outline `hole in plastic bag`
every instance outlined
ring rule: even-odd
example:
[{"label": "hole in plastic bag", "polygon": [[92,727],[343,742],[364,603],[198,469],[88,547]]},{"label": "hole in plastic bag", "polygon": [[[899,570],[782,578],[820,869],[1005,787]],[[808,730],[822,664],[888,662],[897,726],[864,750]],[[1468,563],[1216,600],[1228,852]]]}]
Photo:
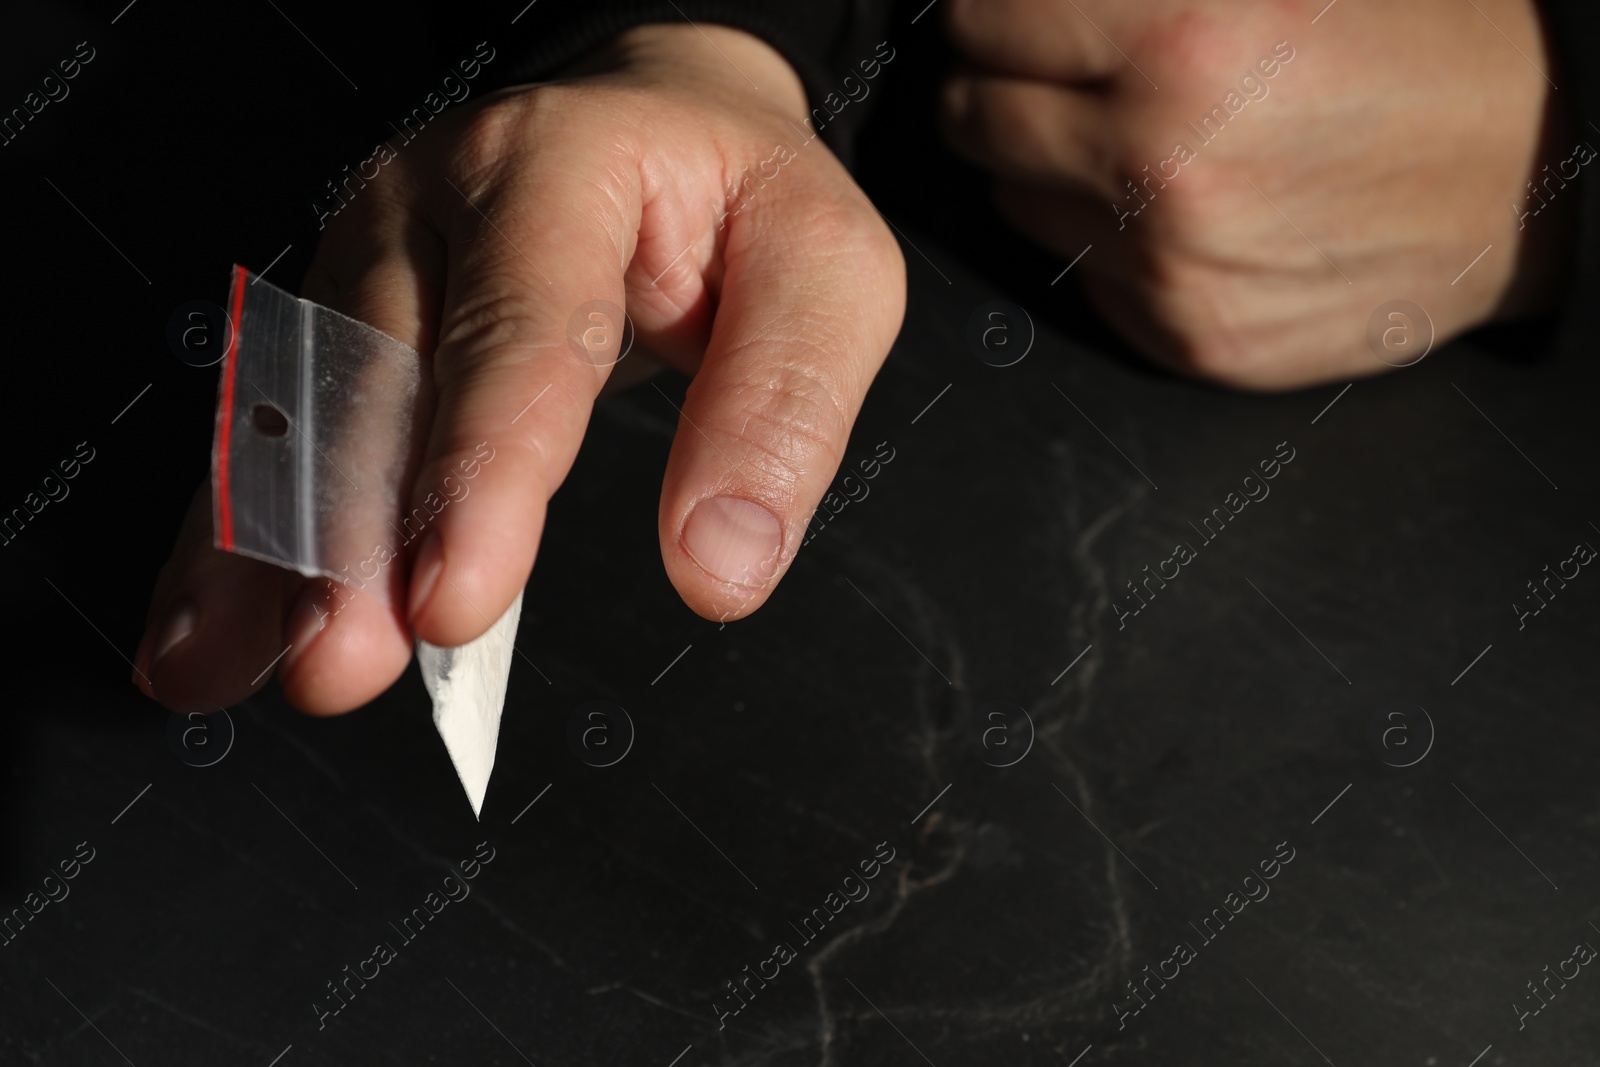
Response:
[{"label": "hole in plastic bag", "polygon": [[277,438],[285,436],[289,428],[287,417],[272,404],[260,403],[251,408],[251,420],[255,429],[265,436]]}]

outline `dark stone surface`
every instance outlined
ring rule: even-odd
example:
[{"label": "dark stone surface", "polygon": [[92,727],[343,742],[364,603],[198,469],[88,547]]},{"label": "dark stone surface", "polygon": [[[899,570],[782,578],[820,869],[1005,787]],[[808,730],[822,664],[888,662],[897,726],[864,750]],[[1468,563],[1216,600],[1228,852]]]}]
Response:
[{"label": "dark stone surface", "polygon": [[[1586,970],[1520,1031],[1511,1003],[1595,932],[1594,597],[1587,569],[1520,631],[1510,604],[1530,578],[1590,540],[1592,469],[1579,449],[1588,399],[1563,392],[1564,367],[1518,366],[1460,345],[1400,374],[1337,388],[1271,399],[1218,394],[1080,348],[1045,326],[1023,362],[997,370],[965,350],[965,317],[991,294],[945,258],[950,285],[915,265],[909,324],[847,453],[852,464],[886,440],[895,457],[801,554],[778,597],[753,619],[721,629],[685,610],[659,571],[654,492],[672,428],[672,408],[649,387],[608,401],[557,507],[527,602],[494,780],[477,826],[435,734],[415,672],[371,708],[332,721],[304,718],[265,694],[231,713],[238,736],[215,766],[189,767],[168,747],[167,722],[130,691],[108,698],[68,671],[23,687],[8,752],[25,781],[12,820],[4,903],[10,908],[86,839],[96,858],[0,955],[7,1062],[80,1063],[171,1062],[309,1063],[653,1063],[708,1064],[1024,1064],[1095,1063],[1469,1063],[1587,1063],[1600,1037]],[[567,745],[567,716],[593,698],[625,707],[638,736],[611,767],[586,766]],[[973,710],[995,699],[1025,708],[1038,736],[1014,766],[991,767],[974,753]],[[1367,741],[1371,716],[1420,705],[1438,734],[1420,763],[1388,767]],[[1294,459],[1211,543],[1190,529],[1284,441]],[[408,944],[392,929],[485,840],[495,859]],[[1184,541],[1198,554],[1122,628],[1111,605],[1121,585]],[[882,843],[895,857],[808,945],[793,927]],[[764,961],[782,941],[798,955],[720,1031],[713,1004],[735,1005],[721,984]],[[398,955],[319,1030],[314,1001],[384,940]],[[1194,928],[1265,860],[1292,851],[1293,859],[1209,942]],[[1195,957],[1120,1030],[1114,1005],[1138,1006],[1124,986],[1183,942]],[[56,622],[77,657],[107,658],[106,644],[64,607]]]},{"label": "dark stone surface", "polygon": [[[271,48],[229,49],[211,9],[140,4],[112,31],[75,9],[30,31],[26,71],[92,34],[103,53],[0,178],[18,217],[11,440],[0,488],[13,503],[84,437],[102,458],[0,558],[0,586],[15,619],[6,714],[0,717],[0,914],[10,912],[85,841],[94,859],[0,951],[0,1064],[272,1064],[994,1065],[1215,1064],[1577,1065],[1597,1062],[1600,980],[1585,969],[1518,1030],[1530,982],[1600,936],[1595,694],[1600,579],[1587,568],[1521,630],[1511,604],[1596,530],[1593,367],[1539,360],[1529,331],[1475,338],[1384,378],[1269,399],[1222,393],[1163,376],[1125,358],[1057,275],[1066,264],[999,232],[949,158],[878,135],[863,154],[875,198],[914,239],[907,329],[869,399],[846,458],[853,467],[887,441],[895,457],[802,551],[781,591],[755,618],[723,628],[690,614],[664,579],[656,539],[656,499],[675,413],[650,387],[606,401],[552,518],[523,616],[495,776],[476,824],[432,725],[415,671],[373,707],[333,720],[303,718],[269,691],[230,713],[237,736],[215,765],[195,767],[169,745],[169,718],[126,686],[149,580],[206,459],[214,377],[174,360],[163,337],[173,307],[220,294],[228,262],[263,265],[293,242],[274,276],[296,278],[316,241],[306,200],[363,145],[419,34],[399,15],[315,34],[363,86],[360,96],[312,59],[287,79],[274,58],[304,44],[267,8],[227,29]],[[967,350],[970,316],[997,296],[1027,307],[1039,336],[1022,362],[996,369]],[[568,747],[569,716],[597,699],[624,707],[637,735],[625,758],[596,768]],[[1295,458],[1210,544],[1192,529],[1284,441]],[[396,927],[483,841],[495,858],[408,943]],[[795,927],[881,846],[895,858],[808,944]],[[1210,942],[1196,927],[1279,848],[1294,859]],[[397,956],[319,1030],[326,985],[386,940]],[[1124,627],[1113,605],[1182,541],[1197,556]],[[797,955],[720,1030],[730,982],[782,942]],[[1025,709],[1036,735],[1029,749],[974,750],[996,701]],[[1195,955],[1119,1029],[1128,986],[1183,942]],[[150,277],[148,287],[44,183],[48,177]],[[916,94],[885,88],[886,115]]]}]

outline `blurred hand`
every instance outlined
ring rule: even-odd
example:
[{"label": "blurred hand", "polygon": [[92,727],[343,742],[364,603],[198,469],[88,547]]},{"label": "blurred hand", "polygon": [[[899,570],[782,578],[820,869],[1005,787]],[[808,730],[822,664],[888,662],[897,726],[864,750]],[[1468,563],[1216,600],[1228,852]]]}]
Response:
[{"label": "blurred hand", "polygon": [[1187,0],[950,0],[944,8],[954,43],[972,64],[948,83],[943,100],[947,131],[964,153],[995,173],[1001,210],[1024,231],[1069,259],[1093,244],[1075,271],[1111,322],[1144,353],[1176,370],[1241,388],[1280,389],[1385,371],[1366,343],[1367,320],[1382,303],[1411,300],[1428,312],[1441,341],[1488,320],[1543,310],[1559,280],[1577,189],[1529,198],[1528,180],[1574,169],[1575,134],[1567,133],[1544,72],[1555,78],[1533,0],[1422,0],[1401,4]]},{"label": "blurred hand", "polygon": [[[486,443],[493,451],[463,498],[442,509],[415,551],[333,611],[330,585],[212,548],[209,490],[201,489],[154,594],[135,681],[173,710],[210,710],[239,701],[264,683],[273,660],[289,700],[309,713],[338,714],[373,699],[403,673],[416,638],[455,647],[484,633],[525,585],[535,560],[548,499],[568,473],[610,366],[578,355],[571,343],[592,320],[575,314],[595,300],[626,307],[642,345],[693,378],[667,465],[658,520],[667,574],[690,607],[708,618],[739,618],[764,602],[804,537],[805,524],[835,473],[861,401],[898,331],[904,311],[904,261],[881,219],[822,141],[805,139],[806,100],[798,77],[776,51],[747,34],[715,26],[650,26],[631,31],[569,79],[506,91],[439,116],[330,221],[302,294],[369,323],[420,351],[430,363],[435,414],[414,496],[418,503]],[[614,329],[584,340],[616,348]]]}]

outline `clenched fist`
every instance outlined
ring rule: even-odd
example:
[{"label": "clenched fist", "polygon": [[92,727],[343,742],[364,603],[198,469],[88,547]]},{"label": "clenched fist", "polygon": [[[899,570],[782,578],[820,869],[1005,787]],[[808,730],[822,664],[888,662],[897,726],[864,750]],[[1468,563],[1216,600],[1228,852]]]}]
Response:
[{"label": "clenched fist", "polygon": [[1367,342],[1368,319],[1381,304],[1406,299],[1426,310],[1441,341],[1481,323],[1546,309],[1554,300],[1577,191],[1561,191],[1584,157],[1557,106],[1550,57],[1533,0],[1425,0],[1387,5],[1319,0],[949,0],[949,33],[970,64],[947,83],[943,103],[947,131],[963,152],[994,173],[1001,208],[1023,230],[1070,259],[1092,244],[1076,271],[1109,320],[1141,351],[1175,369],[1240,388],[1281,389],[1384,371]]}]

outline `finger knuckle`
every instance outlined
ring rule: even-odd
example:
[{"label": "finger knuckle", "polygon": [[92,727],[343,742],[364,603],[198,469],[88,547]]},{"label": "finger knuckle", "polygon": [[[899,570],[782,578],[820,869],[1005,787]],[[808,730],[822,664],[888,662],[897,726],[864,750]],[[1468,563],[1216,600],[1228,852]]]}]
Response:
[{"label": "finger knuckle", "polygon": [[1185,336],[1178,344],[1174,354],[1177,367],[1188,376],[1216,385],[1233,388],[1243,386],[1254,380],[1259,370],[1259,358],[1234,338],[1222,333],[1206,332]]},{"label": "finger knuckle", "polygon": [[493,101],[472,111],[461,120],[449,149],[452,167],[462,179],[471,183],[475,176],[495,169],[503,164],[508,152],[514,152],[520,145],[531,122],[535,120],[542,102],[547,98],[545,89]]},{"label": "finger knuckle", "polygon": [[520,167],[532,152],[550,150],[553,146],[580,144],[590,149],[607,144],[607,138],[596,136],[597,129],[610,130],[616,141],[626,142],[625,132],[637,116],[646,110],[648,95],[623,87],[578,83],[541,85],[491,100],[463,117],[453,137],[450,149],[451,164],[467,183],[478,184],[482,176]]},{"label": "finger knuckle", "polygon": [[1258,327],[1243,310],[1229,306],[1235,295],[1197,283],[1190,291],[1197,300],[1204,301],[1207,310],[1202,314],[1193,306],[1156,311],[1172,325],[1170,358],[1175,368],[1185,375],[1210,384],[1228,388],[1249,388],[1260,381],[1274,354],[1259,342]]},{"label": "finger knuckle", "polygon": [[835,386],[812,368],[790,365],[770,367],[761,376],[746,378],[726,387],[716,400],[732,414],[724,424],[749,462],[739,464],[768,490],[792,498],[799,482],[817,469],[834,469],[841,460],[841,444],[849,432],[850,417],[837,399]]},{"label": "finger knuckle", "polygon": [[872,279],[877,286],[890,289],[903,287],[906,269],[903,251],[886,223],[873,212],[861,211],[852,227],[855,239],[847,243],[841,242],[841,255],[848,257],[865,277]]},{"label": "finger knuckle", "polygon": [[441,324],[437,359],[442,377],[479,373],[485,360],[516,363],[526,361],[532,354],[533,344],[518,344],[519,340],[533,334],[535,326],[523,286],[514,279],[489,279],[465,293],[450,307],[447,320]]},{"label": "finger knuckle", "polygon": [[985,0],[949,0],[945,6],[944,17],[947,32],[952,42],[958,47],[970,47],[984,22],[994,18],[994,12],[985,10]]},{"label": "finger knuckle", "polygon": [[[873,281],[875,285],[893,288],[904,284],[905,262],[900,245],[884,220],[862,194],[854,196],[842,190],[831,196],[808,198],[800,209],[800,225],[811,247],[830,250],[828,254],[838,265]],[[842,331],[834,330],[819,316],[808,323],[809,327],[828,333],[833,342],[843,345],[847,340]],[[835,348],[835,355],[848,348]]]},{"label": "finger knuckle", "polygon": [[1141,50],[1160,66],[1164,81],[1181,90],[1208,91],[1226,82],[1231,68],[1239,59],[1241,43],[1251,37],[1255,28],[1242,25],[1242,20],[1231,13],[1226,18],[1191,8],[1170,19],[1158,21],[1149,27],[1139,43]]},{"label": "finger knuckle", "polygon": [[1183,249],[1208,248],[1231,240],[1227,235],[1228,220],[1238,217],[1233,209],[1241,200],[1240,188],[1249,195],[1249,188],[1232,168],[1195,166],[1186,162],[1190,157],[1169,146],[1165,152],[1146,146],[1132,146],[1119,153],[1115,170],[1120,184],[1113,202],[1121,211],[1144,216],[1141,237],[1148,243]]},{"label": "finger knuckle", "polygon": [[1008,163],[1026,160],[1041,168],[1048,164],[1040,157],[1053,152],[1055,144],[1069,138],[1069,133],[1053,124],[1053,116],[1048,116],[1036,107],[1031,107],[1016,85],[979,82],[972,87],[966,103],[970,110],[957,129],[960,142],[987,164],[997,160]]}]

